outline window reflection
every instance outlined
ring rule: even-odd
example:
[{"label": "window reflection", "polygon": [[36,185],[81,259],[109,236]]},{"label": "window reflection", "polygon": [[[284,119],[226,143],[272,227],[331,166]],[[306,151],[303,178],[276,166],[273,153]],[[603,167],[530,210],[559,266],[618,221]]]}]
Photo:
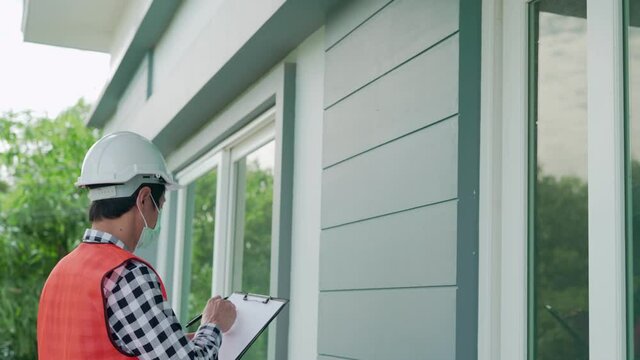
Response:
[{"label": "window reflection", "polygon": [[201,313],[211,295],[213,260],[216,196],[217,174],[215,170],[196,180],[190,187],[193,207],[192,224],[190,235],[191,261],[189,283],[185,293],[188,294],[187,320]]},{"label": "window reflection", "polygon": [[542,0],[531,4],[531,51],[530,58],[532,91],[530,97],[532,163],[530,167],[531,208],[530,213],[530,315],[529,349],[532,359],[588,359],[588,234],[587,191],[586,22],[586,0]]}]

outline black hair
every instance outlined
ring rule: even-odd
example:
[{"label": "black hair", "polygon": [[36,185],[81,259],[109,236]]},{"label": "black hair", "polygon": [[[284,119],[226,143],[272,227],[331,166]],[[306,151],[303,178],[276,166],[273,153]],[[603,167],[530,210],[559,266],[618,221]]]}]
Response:
[{"label": "black hair", "polygon": [[117,198],[97,200],[92,202],[89,209],[89,221],[93,222],[104,219],[114,219],[118,218],[127,212],[136,205],[136,200],[140,190],[144,187],[149,187],[151,191],[151,194],[157,206],[160,206],[160,199],[165,191],[165,184],[151,184],[147,183],[139,186],[137,190],[132,195],[128,197]]}]

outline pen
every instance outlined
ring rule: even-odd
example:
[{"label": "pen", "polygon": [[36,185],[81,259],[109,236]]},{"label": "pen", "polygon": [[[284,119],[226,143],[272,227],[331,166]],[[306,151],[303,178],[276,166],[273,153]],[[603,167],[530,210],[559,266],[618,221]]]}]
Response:
[{"label": "pen", "polygon": [[191,326],[202,318],[202,314],[199,314],[187,323],[185,327],[187,328]]}]

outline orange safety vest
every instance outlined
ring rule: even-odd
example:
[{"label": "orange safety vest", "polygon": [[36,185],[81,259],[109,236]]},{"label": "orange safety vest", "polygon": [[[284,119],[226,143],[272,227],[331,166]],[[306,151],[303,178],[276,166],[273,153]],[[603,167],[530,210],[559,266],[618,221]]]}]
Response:
[{"label": "orange safety vest", "polygon": [[[38,356],[40,360],[91,359],[132,359],[133,357],[122,352],[111,340],[106,313],[106,300],[103,296],[102,282],[106,274],[130,260],[134,259],[146,264],[155,272],[150,264],[127,251],[112,244],[81,243],[78,247],[65,257],[54,267],[43,288],[40,300],[37,324]],[[160,280],[163,297],[167,298],[164,286]]]}]

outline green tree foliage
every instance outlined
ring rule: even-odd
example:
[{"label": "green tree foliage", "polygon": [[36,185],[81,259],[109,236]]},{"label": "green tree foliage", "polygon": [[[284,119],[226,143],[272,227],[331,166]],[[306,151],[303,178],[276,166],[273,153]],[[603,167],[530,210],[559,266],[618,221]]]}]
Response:
[{"label": "green tree foliage", "polygon": [[[556,178],[539,173],[536,191],[536,219],[535,223],[536,235],[536,290],[535,319],[537,323],[536,344],[538,359],[587,359],[588,323],[588,210],[587,185],[583,180],[573,177]],[[631,164],[631,197],[632,215],[631,222],[633,238],[633,302],[634,307],[633,338],[637,348],[639,342],[640,314],[640,248],[640,162],[633,160]],[[544,305],[551,305],[559,319],[555,317]],[[640,359],[637,350],[634,358]]]},{"label": "green tree foliage", "polygon": [[13,359],[36,359],[36,329],[37,307],[43,283],[54,265],[78,243],[83,229],[88,225],[86,213],[88,198],[74,187],[84,155],[88,149],[97,138],[98,132],[87,129],[82,121],[90,108],[82,100],[54,119],[35,116],[29,112],[8,113],[0,117],[0,269],[0,358]]},{"label": "green tree foliage", "polygon": [[271,234],[272,216],[273,176],[271,169],[262,169],[257,161],[247,165],[245,199],[244,234],[244,247],[242,279],[243,291],[258,294],[268,294],[270,287]]},{"label": "green tree foliage", "polygon": [[[257,159],[247,164],[245,198],[244,235],[242,282],[243,292],[262,294],[269,294],[270,284],[272,206],[273,194],[273,174],[271,169],[261,168]],[[267,349],[268,331],[264,331],[243,357],[248,360],[262,360],[267,359]]]},{"label": "green tree foliage", "polygon": [[539,172],[536,186],[535,207],[535,311],[537,351],[536,358],[548,360],[561,359],[586,359],[588,355],[588,217],[587,185],[582,179],[575,177],[566,177],[556,178]]},{"label": "green tree foliage", "polygon": [[191,235],[191,246],[192,252],[191,267],[190,290],[188,300],[188,320],[201,313],[204,306],[211,295],[212,272],[213,266],[213,251],[215,223],[215,215],[217,172],[213,171],[203,176],[197,180],[193,186],[194,198],[194,208]]}]

